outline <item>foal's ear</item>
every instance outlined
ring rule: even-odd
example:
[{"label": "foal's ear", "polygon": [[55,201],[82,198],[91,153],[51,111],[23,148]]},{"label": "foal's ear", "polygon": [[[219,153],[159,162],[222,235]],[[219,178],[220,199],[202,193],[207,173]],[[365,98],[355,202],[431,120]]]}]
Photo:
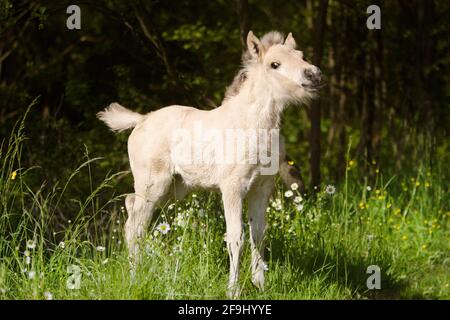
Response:
[{"label": "foal's ear", "polygon": [[249,31],[247,38],[247,47],[249,52],[252,57],[253,58],[257,59],[261,58],[265,50],[265,49],[260,40],[254,35],[252,31]]},{"label": "foal's ear", "polygon": [[296,42],[292,34],[293,33],[289,33],[285,40],[284,45],[285,45],[292,48],[293,49],[297,48],[296,47]]}]

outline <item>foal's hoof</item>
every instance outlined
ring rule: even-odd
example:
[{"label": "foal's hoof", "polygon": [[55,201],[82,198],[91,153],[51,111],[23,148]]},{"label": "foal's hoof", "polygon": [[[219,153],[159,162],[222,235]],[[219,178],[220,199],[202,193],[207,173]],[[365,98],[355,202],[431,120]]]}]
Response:
[{"label": "foal's hoof", "polygon": [[252,275],[252,282],[259,290],[263,291],[264,289],[264,281],[265,283],[264,270],[263,272],[262,270],[257,272]]},{"label": "foal's hoof", "polygon": [[241,291],[240,287],[235,286],[233,287],[229,287],[227,291],[227,298],[231,300],[235,300],[240,298],[241,292]]}]

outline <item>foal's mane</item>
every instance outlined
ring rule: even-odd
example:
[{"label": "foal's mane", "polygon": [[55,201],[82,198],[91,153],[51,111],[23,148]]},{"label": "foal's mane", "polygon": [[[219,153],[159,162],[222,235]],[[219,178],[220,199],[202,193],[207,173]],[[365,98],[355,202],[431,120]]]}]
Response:
[{"label": "foal's mane", "polygon": [[[234,78],[232,84],[226,88],[225,96],[222,103],[227,100],[238,94],[245,81],[247,80],[248,66],[255,62],[247,48],[243,53],[242,58],[241,68],[238,72]],[[284,35],[277,31],[272,31],[265,34],[260,40],[263,46],[267,49],[271,46],[284,43]]]}]

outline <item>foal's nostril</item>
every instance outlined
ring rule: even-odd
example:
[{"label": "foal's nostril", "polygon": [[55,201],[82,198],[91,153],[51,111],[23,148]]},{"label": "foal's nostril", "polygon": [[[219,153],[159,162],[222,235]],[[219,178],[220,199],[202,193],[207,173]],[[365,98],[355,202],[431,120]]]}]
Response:
[{"label": "foal's nostril", "polygon": [[310,69],[305,69],[304,71],[304,75],[306,79],[312,81],[314,78],[314,72]]}]

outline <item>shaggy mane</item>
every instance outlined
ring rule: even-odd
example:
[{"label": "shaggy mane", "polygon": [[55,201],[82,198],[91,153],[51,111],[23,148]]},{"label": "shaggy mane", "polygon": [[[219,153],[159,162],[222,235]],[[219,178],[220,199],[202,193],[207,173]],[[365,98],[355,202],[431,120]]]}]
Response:
[{"label": "shaggy mane", "polygon": [[[250,64],[254,62],[250,53],[247,48],[242,55],[242,66],[234,78],[232,84],[226,88],[224,99],[223,99],[222,103],[225,101],[238,94],[243,84],[247,78],[247,69]],[[284,44],[284,34],[280,32],[276,31],[272,31],[265,34],[260,40],[263,46],[267,49],[274,45],[280,44]]]}]

